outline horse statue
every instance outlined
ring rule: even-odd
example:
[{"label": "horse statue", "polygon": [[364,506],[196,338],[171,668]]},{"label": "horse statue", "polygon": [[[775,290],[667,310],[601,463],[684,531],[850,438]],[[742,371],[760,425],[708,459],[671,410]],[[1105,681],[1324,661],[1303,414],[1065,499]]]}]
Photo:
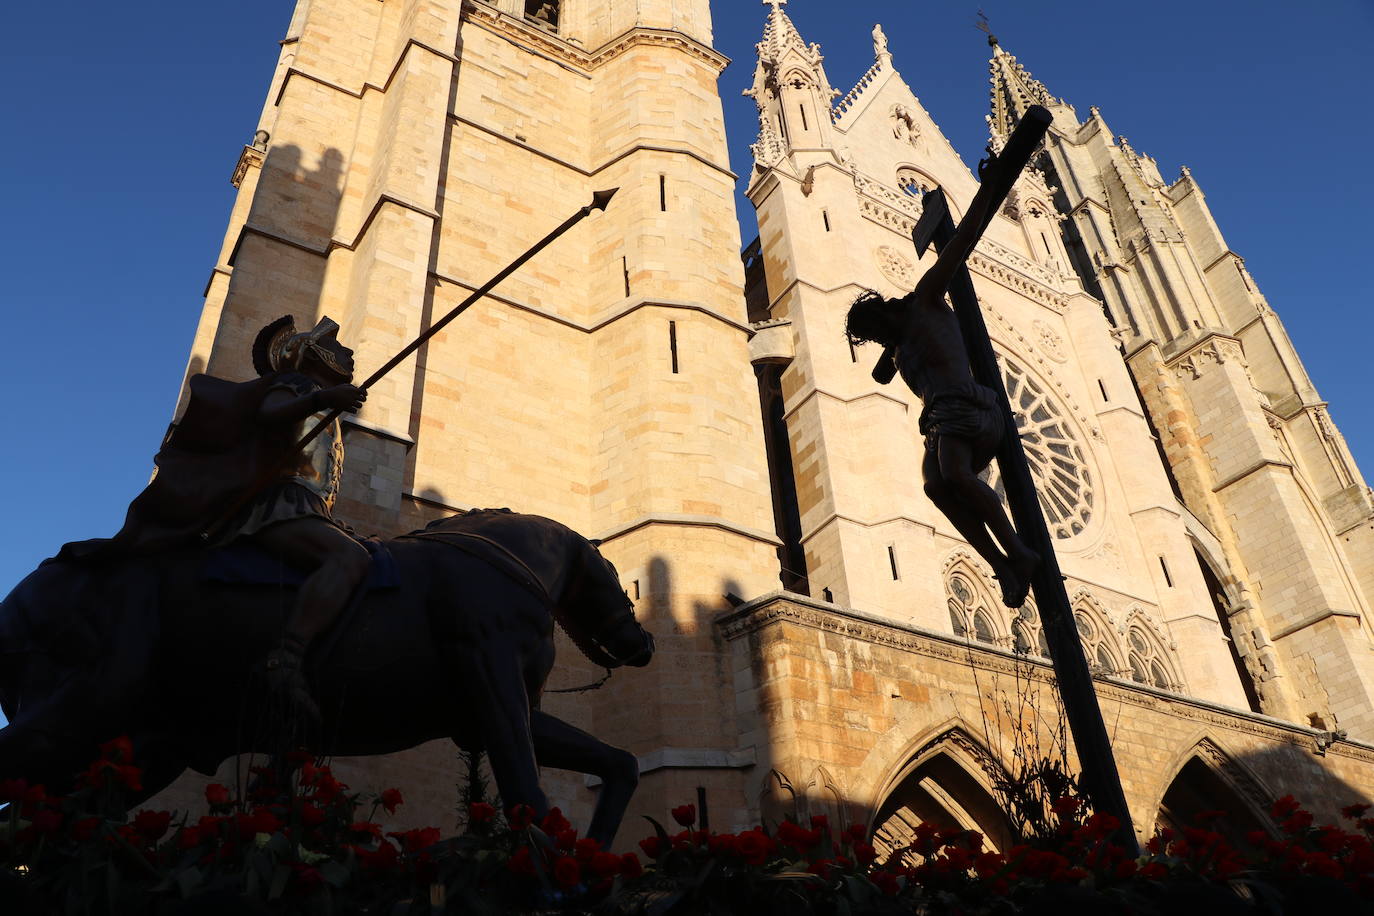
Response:
[{"label": "horse statue", "polygon": [[[372,755],[396,752],[442,736],[487,755],[504,804],[528,804],[541,817],[549,808],[538,779],[540,765],[596,775],[604,781],[587,835],[609,845],[638,782],[637,759],[539,709],[539,700],[555,660],[554,627],[557,622],[591,661],[607,668],[647,665],[654,651],[653,636],[639,626],[613,566],[589,541],[552,519],[499,510],[481,510],[445,519],[374,549],[374,569],[391,563],[391,586],[367,589],[311,655],[311,673],[324,718],[311,750],[327,755]],[[253,668],[278,636],[294,594],[283,581],[230,584],[208,580],[217,555],[197,550],[109,561],[69,559],[66,549],[21,582],[0,606],[0,705],[10,722],[0,733],[0,777],[23,777],[58,788],[93,757],[97,743],[127,733],[145,770],[139,803],[168,785],[189,767],[208,776],[232,754],[276,752],[262,724],[272,705]]]}]

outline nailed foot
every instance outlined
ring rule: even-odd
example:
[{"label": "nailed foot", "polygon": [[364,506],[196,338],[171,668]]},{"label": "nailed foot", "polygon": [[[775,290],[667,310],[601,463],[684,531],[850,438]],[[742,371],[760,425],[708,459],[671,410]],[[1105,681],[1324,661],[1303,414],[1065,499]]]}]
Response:
[{"label": "nailed foot", "polygon": [[1040,561],[1038,554],[1028,549],[1008,561],[1009,565],[996,576],[1001,587],[1003,603],[1009,608],[1020,608],[1024,603],[1031,588],[1031,577]]}]

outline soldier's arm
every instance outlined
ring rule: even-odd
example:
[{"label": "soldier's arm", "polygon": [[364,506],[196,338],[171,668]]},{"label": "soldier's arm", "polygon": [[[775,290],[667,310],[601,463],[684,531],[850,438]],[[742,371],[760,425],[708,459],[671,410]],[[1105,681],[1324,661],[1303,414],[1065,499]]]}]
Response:
[{"label": "soldier's arm", "polygon": [[356,412],[366,399],[366,391],[350,384],[342,384],[300,395],[286,388],[275,389],[265,398],[259,411],[259,417],[263,422],[271,424],[285,424],[298,422],[324,409]]}]

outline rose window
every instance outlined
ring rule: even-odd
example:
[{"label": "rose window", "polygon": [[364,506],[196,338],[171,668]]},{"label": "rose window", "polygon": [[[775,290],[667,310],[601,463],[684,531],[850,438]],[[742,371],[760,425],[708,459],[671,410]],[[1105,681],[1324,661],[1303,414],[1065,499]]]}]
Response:
[{"label": "rose window", "polygon": [[[1070,421],[1055,399],[1037,382],[1012,361],[999,353],[999,362],[1010,405],[1018,426],[1022,444],[1035,481],[1040,505],[1050,530],[1055,538],[1067,539],[1084,531],[1091,519],[1094,499],[1092,480],[1083,449]],[[984,472],[984,478],[996,490],[1005,505],[1007,496],[995,463]]]}]

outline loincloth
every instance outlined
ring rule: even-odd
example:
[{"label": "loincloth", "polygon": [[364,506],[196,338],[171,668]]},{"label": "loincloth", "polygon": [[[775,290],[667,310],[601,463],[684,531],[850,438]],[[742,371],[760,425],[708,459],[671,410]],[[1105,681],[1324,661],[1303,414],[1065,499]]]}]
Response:
[{"label": "loincloth", "polygon": [[1004,428],[1002,415],[998,407],[996,395],[991,389],[972,381],[960,386],[947,388],[930,396],[925,402],[919,421],[919,429],[925,438],[926,448],[934,449],[940,436],[951,436],[977,443],[993,443],[1000,441]]}]

